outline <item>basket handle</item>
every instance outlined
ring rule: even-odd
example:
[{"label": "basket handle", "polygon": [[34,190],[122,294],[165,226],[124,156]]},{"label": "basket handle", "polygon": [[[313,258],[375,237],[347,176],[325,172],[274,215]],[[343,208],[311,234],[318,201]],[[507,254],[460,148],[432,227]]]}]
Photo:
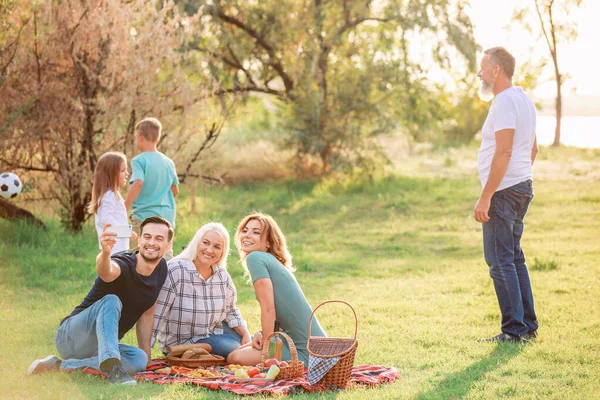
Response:
[{"label": "basket handle", "polygon": [[342,303],[348,306],[352,311],[354,315],[355,319],[355,327],[354,340],[356,340],[357,334],[358,324],[358,320],[356,312],[353,306],[349,303],[343,300],[330,300],[323,302],[320,304],[313,310],[309,319],[308,332],[308,337],[310,340],[311,334],[311,328],[313,317],[316,311],[322,306],[328,303]]},{"label": "basket handle", "polygon": [[285,333],[281,331],[270,333],[267,337],[263,339],[263,347],[261,355],[261,363],[263,363],[267,360],[268,354],[268,347],[269,339],[275,335],[280,335],[284,337],[287,342],[293,362],[297,362],[298,360],[297,350],[295,345],[292,339]]}]

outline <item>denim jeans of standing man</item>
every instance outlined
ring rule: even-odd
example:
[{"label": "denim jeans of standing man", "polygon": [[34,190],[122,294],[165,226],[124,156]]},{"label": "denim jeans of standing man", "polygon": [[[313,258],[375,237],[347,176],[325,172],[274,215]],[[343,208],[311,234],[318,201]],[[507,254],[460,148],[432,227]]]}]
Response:
[{"label": "denim jeans of standing man", "polygon": [[145,370],[147,362],[147,356],[144,351],[136,347],[120,344],[118,337],[118,325],[122,308],[121,300],[115,295],[106,295],[82,312],[65,320],[59,328],[57,332],[55,341],[58,352],[63,360],[60,367],[63,370],[75,369],[85,367],[101,370],[100,365],[108,359],[120,359],[122,366],[127,373],[132,373]]},{"label": "denim jeans of standing man", "polygon": [[489,266],[502,316],[501,331],[518,337],[537,330],[538,326],[529,274],[525,262],[525,258],[521,245],[521,239],[524,229],[524,219],[533,196],[533,185],[530,179],[508,188],[496,192],[492,197],[490,209],[488,213],[490,220],[482,224],[483,230],[484,252],[486,262]]}]

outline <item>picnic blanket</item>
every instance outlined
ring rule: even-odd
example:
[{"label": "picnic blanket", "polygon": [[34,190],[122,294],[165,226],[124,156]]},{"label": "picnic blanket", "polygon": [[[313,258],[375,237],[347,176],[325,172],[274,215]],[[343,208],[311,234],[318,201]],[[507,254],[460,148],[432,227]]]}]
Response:
[{"label": "picnic blanket", "polygon": [[[155,359],[153,364],[148,367],[146,371],[132,375],[136,380],[150,382],[157,384],[189,384],[203,387],[214,390],[228,391],[241,395],[263,394],[282,395],[299,392],[328,392],[340,389],[319,384],[311,385],[308,380],[306,368],[302,378],[286,380],[278,380],[271,382],[249,383],[251,382],[239,383],[224,382],[217,380],[209,380],[201,378],[192,378],[180,375],[170,375],[163,373],[157,373],[156,370],[168,366],[165,359]],[[369,387],[393,382],[401,377],[395,367],[387,367],[380,365],[362,365],[353,367],[347,388],[358,386],[365,386]],[[104,375],[98,371],[90,368],[86,368],[82,371],[87,374]]]}]

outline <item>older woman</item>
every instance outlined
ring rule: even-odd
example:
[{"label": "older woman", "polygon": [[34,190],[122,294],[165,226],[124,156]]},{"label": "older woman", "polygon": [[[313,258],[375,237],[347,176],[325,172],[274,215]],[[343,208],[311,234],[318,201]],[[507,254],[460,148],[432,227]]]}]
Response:
[{"label": "older woman", "polygon": [[206,343],[211,345],[213,353],[227,358],[232,351],[241,345],[250,343],[252,339],[236,303],[237,297],[236,288],[226,268],[230,242],[229,233],[221,223],[208,223],[199,229],[187,247],[176,257],[168,263],[168,275],[157,300],[154,318],[154,327],[152,336],[158,338],[160,350],[167,354],[169,346],[193,343]]},{"label": "older woman", "polygon": [[[255,334],[251,344],[239,348],[229,355],[230,362],[245,365],[255,365],[261,361],[261,350],[265,344],[263,339],[273,332],[275,319],[279,321],[281,327],[293,340],[298,352],[298,358],[307,365],[308,359],[307,345],[308,337],[308,323],[312,310],[293,273],[292,258],[287,248],[286,240],[276,221],[271,216],[261,213],[253,213],[241,220],[235,235],[235,243],[243,263],[251,277],[257,299],[260,305],[262,330]],[[311,336],[327,336],[317,319],[313,318]],[[282,360],[290,360],[291,356],[285,339]]]}]

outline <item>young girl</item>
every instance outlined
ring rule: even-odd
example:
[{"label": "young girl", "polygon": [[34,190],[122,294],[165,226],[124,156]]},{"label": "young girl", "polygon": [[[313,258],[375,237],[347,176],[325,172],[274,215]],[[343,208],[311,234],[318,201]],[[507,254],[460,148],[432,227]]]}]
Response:
[{"label": "young girl", "polygon": [[[95,214],[95,224],[98,236],[100,236],[106,224],[117,225],[124,225],[128,224],[127,214],[124,200],[119,191],[126,183],[129,175],[127,171],[127,159],[124,154],[116,152],[109,152],[102,155],[98,161],[95,169],[93,186],[92,191],[92,198],[88,206],[88,210],[91,214]],[[117,242],[111,251],[111,255],[120,252],[129,250],[129,238],[117,238]],[[132,233],[131,239],[136,240],[136,234]]]}]

